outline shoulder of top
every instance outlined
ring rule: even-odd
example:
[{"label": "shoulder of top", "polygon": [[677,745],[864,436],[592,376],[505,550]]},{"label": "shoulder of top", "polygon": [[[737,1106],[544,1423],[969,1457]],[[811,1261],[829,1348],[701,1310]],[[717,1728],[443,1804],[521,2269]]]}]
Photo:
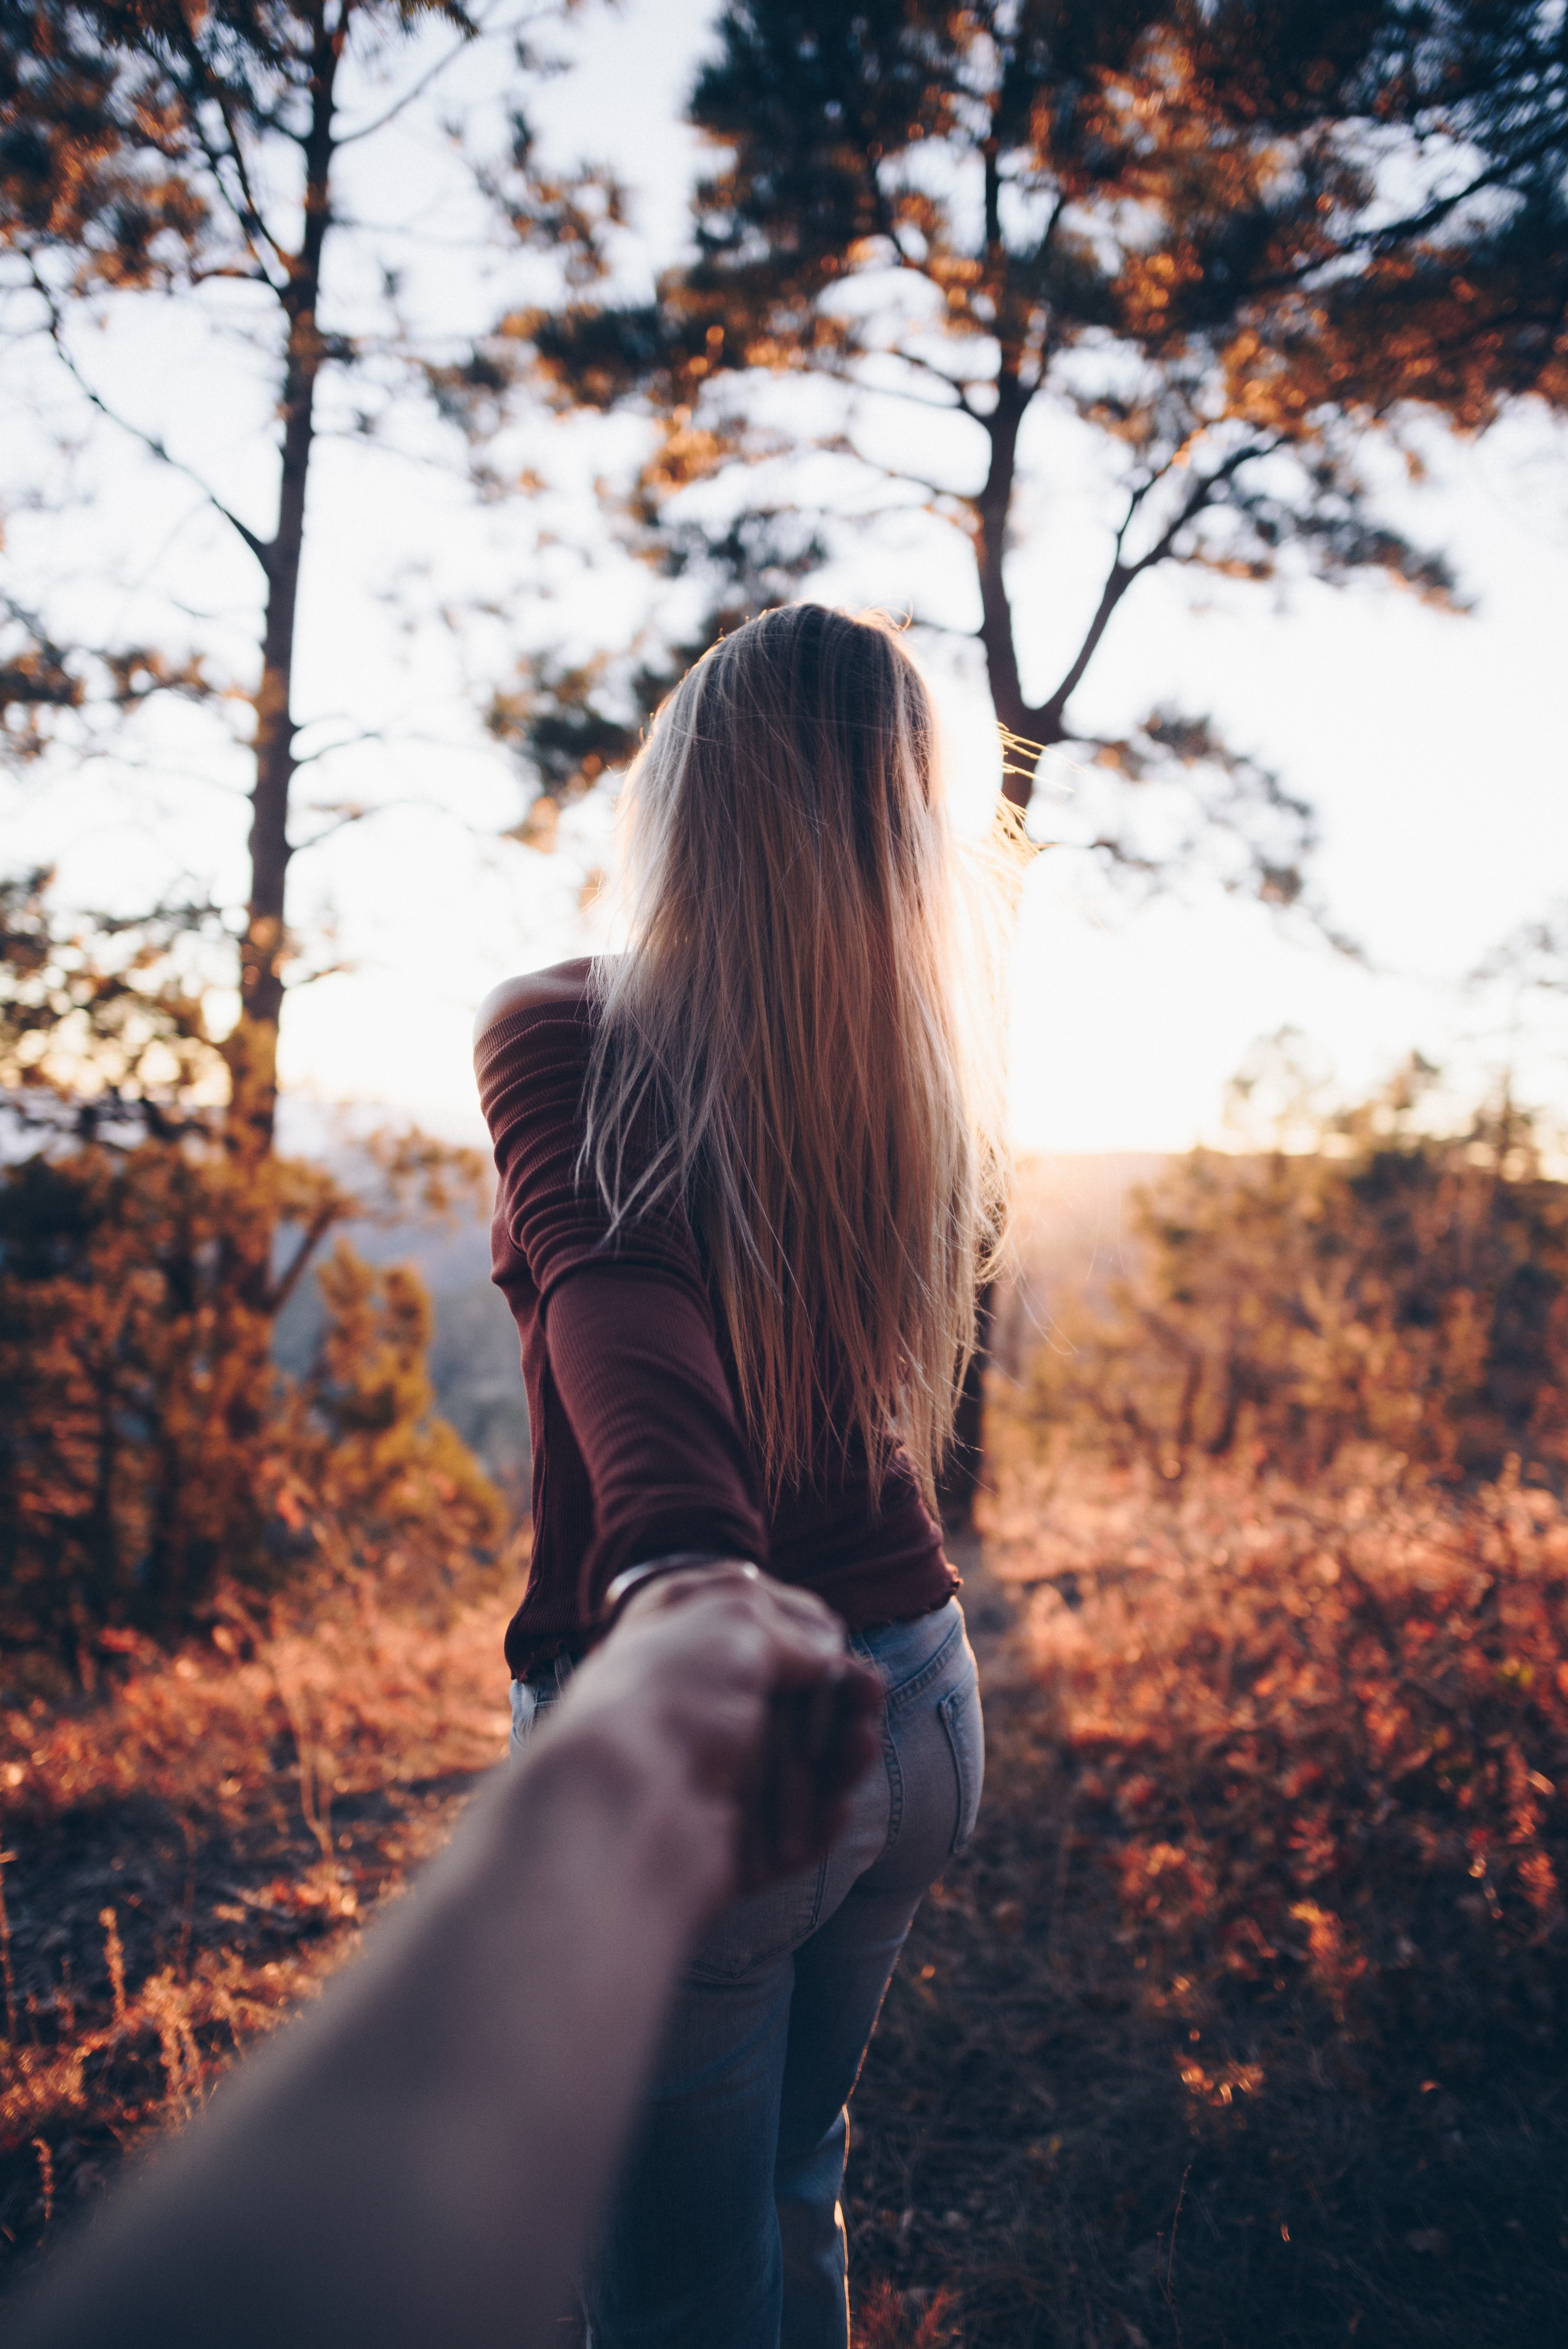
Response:
[{"label": "shoulder of top", "polygon": [[590,965],[589,957],[579,957],[502,981],[484,999],[476,1017],[473,1034],[475,1047],[481,1045],[495,1029],[530,1009],[547,1008],[575,1008],[584,1001]]}]

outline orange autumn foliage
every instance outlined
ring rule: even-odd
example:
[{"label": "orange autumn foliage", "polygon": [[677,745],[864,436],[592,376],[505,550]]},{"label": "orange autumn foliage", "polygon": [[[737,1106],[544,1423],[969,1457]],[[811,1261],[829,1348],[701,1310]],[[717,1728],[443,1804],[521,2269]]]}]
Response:
[{"label": "orange autumn foliage", "polygon": [[[1568,1925],[1568,1513],[1551,1493],[1521,1485],[1516,1470],[1463,1497],[1410,1480],[1403,1464],[1365,1450],[1312,1486],[1205,1464],[1174,1489],[1145,1464],[1112,1469],[1057,1446],[1044,1456],[1016,1426],[1003,1436],[1005,1462],[987,1522],[995,1566],[1027,1599],[1026,1637],[1051,1716],[1074,1759],[1074,1810],[1066,1849],[1103,1878],[1153,2005],[1196,2018],[1217,2001],[1274,1997],[1293,1982],[1309,1987],[1347,2039],[1415,2023],[1438,1971],[1461,1940],[1475,1985],[1505,2004]],[[1249,2079],[1211,2076],[1195,2057],[1182,2075],[1197,2098],[1228,2105]]]}]

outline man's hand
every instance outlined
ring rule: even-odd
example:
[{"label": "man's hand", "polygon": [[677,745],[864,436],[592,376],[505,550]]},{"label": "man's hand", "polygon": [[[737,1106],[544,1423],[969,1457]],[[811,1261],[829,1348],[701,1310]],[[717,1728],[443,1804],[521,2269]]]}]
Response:
[{"label": "man's hand", "polygon": [[848,1652],[841,1622],[815,1595],[775,1581],[743,1561],[721,1561],[659,1575],[628,1599],[611,1635],[574,1676],[550,1736],[612,1737],[621,1753],[648,1774],[679,1769],[704,1795],[720,1798],[731,1813],[729,1867],[715,1902],[805,1868],[820,1856],[843,1824],[849,1794],[876,1755],[882,1689],[877,1674]]}]

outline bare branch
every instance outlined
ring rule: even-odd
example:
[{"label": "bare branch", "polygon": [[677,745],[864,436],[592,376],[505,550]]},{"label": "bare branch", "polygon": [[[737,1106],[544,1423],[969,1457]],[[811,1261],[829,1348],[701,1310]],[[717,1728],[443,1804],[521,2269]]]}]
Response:
[{"label": "bare branch", "polygon": [[908,625],[911,628],[929,631],[950,636],[965,643],[978,643],[980,639],[973,628],[936,618],[912,607],[909,612]]},{"label": "bare branch", "polygon": [[[341,832],[356,824],[397,809],[428,808],[432,804],[428,799],[409,795],[370,803],[346,802],[334,806],[307,807],[302,812],[307,814],[325,814],[333,819],[308,839],[292,844],[291,855],[299,856],[320,846]],[[352,747],[346,743],[333,748]],[[372,734],[366,740],[379,739]]]},{"label": "bare branch", "polygon": [[[172,41],[196,87],[186,108],[186,119],[217,183],[245,235],[263,280],[276,295],[283,290],[260,262],[257,241],[268,247],[287,272],[291,257],[269,228],[253,189],[227,91],[213,73],[188,26]],[[216,106],[224,126],[227,159],[240,191],[238,202],[224,184],[224,154],[215,148],[203,123],[199,100],[203,94]]]},{"label": "bare branch", "polygon": [[1154,544],[1131,564],[1120,559],[1126,529],[1148,492],[1169,468],[1164,468],[1131,493],[1129,512],[1116,535],[1116,554],[1085,639],[1057,689],[1033,714],[1060,734],[1067,702],[1086,672],[1113,614],[1131,585],[1142,574],[1169,558],[1181,533],[1212,501],[1218,489],[1245,463],[1278,447],[1278,437],[1243,445],[1208,473],[1198,478],[1174,518]]},{"label": "bare branch", "polygon": [[1421,211],[1339,240],[1333,258],[1341,258],[1346,252],[1368,250],[1420,238],[1473,197],[1505,183],[1514,173],[1557,152],[1562,135],[1554,125],[1536,142],[1501,156],[1494,165],[1448,194],[1435,198]]},{"label": "bare branch", "polygon": [[[938,483],[903,465],[886,464],[865,455],[847,438],[821,441],[824,452],[851,456],[858,467],[890,481],[910,485],[925,492],[928,500],[957,502],[966,505],[972,502],[972,493]],[[876,510],[894,512],[917,510],[935,511],[928,504],[924,509],[895,507]],[[952,516],[941,515],[940,519],[952,520]]]},{"label": "bare branch", "polygon": [[1167,463],[1151,468],[1143,481],[1130,492],[1127,510],[1116,532],[1114,543],[1117,557],[1120,559],[1128,530],[1140,512],[1145,500],[1174,467],[1177,459],[1173,456]]},{"label": "bare branch", "polygon": [[398,118],[409,105],[425,93],[469,46],[474,36],[465,33],[452,49],[440,58],[382,114],[366,123],[335,139],[335,150],[339,150],[376,135]]},{"label": "bare branch", "polygon": [[1050,214],[1035,250],[1032,264],[1037,268],[1044,264],[1068,205],[1065,192],[1058,191],[1051,208]]},{"label": "bare branch", "polygon": [[861,388],[876,396],[902,398],[928,409],[946,413],[961,412],[980,422],[985,420],[973,405],[964,384],[920,355],[907,351],[866,353],[865,357],[887,356],[934,378],[954,396],[951,404],[919,398],[917,394],[892,386],[861,385]]},{"label": "bare branch", "polygon": [[[310,752],[294,756],[292,762],[296,772],[341,750],[359,746],[371,741],[385,743],[387,737],[383,728],[367,728],[336,740],[326,743]],[[322,719],[313,719],[305,722],[312,725],[321,723]],[[338,810],[323,811],[336,813]]]},{"label": "bare branch", "polygon": [[[237,202],[225,188],[224,193],[255,257],[258,274],[275,295],[284,290],[261,261],[257,243],[264,244],[287,269],[290,257],[267,225],[250,184],[249,176],[226,101],[221,95],[216,98],[227,135],[227,153],[240,190]],[[222,157],[209,139],[197,109],[191,108],[190,117],[192,128],[219,187],[223,188]]]},{"label": "bare branch", "polygon": [[325,1237],[336,1223],[344,1220],[345,1207],[341,1196],[334,1195],[325,1202],[308,1222],[294,1253],[286,1268],[272,1284],[268,1293],[267,1305],[273,1316],[280,1313]]},{"label": "bare branch", "polygon": [[47,332],[58,359],[85,398],[102,416],[136,440],[162,463],[187,478],[198,488],[206,502],[237,533],[265,572],[270,566],[270,547],[225,505],[195,469],[172,454],[160,436],[147,431],[113,409],[85,377],[66,345],[61,318],[52,293],[38,275],[35,266],[31,273],[33,285],[45,304],[48,320]]}]

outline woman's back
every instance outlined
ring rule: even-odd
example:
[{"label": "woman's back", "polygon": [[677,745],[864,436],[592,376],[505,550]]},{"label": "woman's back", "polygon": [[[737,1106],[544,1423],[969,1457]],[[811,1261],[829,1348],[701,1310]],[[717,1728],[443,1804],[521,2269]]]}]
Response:
[{"label": "woman's back", "polygon": [[589,964],[576,961],[508,985],[488,1005],[476,1056],[482,1103],[495,1140],[499,1184],[492,1233],[492,1273],[518,1319],[533,1437],[533,1549],[528,1593],[507,1631],[507,1659],[515,1678],[583,1640],[615,1575],[646,1557],[686,1551],[755,1557],[779,1578],[816,1589],[855,1631],[941,1605],[956,1584],[908,1454],[889,1442],[874,1475],[862,1434],[832,1407],[842,1375],[824,1350],[812,1433],[804,1467],[772,1490],[743,1428],[733,1345],[703,1246],[678,1198],[610,1229],[613,1219],[596,1185],[583,1178],[583,1103],[598,1024]]}]

